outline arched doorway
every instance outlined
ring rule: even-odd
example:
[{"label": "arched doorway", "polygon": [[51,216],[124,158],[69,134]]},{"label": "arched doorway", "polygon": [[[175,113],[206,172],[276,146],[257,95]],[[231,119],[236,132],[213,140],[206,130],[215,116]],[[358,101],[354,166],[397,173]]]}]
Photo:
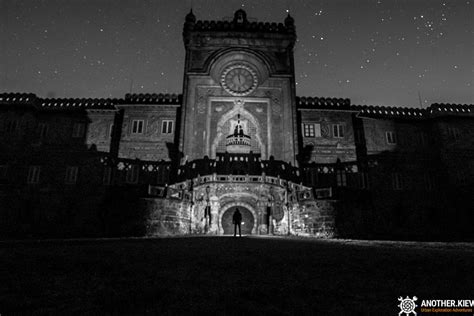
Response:
[{"label": "arched doorway", "polygon": [[237,207],[242,215],[242,220],[241,231],[243,235],[251,234],[255,224],[255,219],[251,211],[249,211],[246,207],[240,206],[233,206],[227,209],[222,216],[222,221],[221,223],[224,234],[234,234],[233,215]]}]

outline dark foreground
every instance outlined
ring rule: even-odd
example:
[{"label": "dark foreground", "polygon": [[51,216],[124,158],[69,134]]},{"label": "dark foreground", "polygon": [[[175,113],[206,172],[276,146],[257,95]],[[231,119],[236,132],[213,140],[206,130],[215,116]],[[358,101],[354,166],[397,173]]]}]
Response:
[{"label": "dark foreground", "polygon": [[157,314],[246,314],[377,315],[399,315],[398,296],[416,296],[420,299],[474,299],[474,245],[468,244],[367,242],[272,238],[193,237],[188,238],[136,239],[72,241],[22,242],[0,243],[0,315],[19,314]]}]

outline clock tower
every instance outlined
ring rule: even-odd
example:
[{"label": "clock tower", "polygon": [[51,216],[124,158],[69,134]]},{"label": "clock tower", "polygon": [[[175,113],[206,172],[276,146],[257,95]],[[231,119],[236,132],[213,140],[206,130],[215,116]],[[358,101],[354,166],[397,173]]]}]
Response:
[{"label": "clock tower", "polygon": [[191,11],[186,17],[183,32],[183,38],[186,51],[183,90],[183,103],[180,126],[179,149],[185,160],[190,161],[207,157],[214,159],[221,154],[236,152],[242,153],[251,152],[264,160],[272,158],[296,165],[297,137],[293,49],[296,38],[293,18],[289,14],[282,23],[274,23],[249,21],[246,12],[241,9],[235,12],[233,19],[214,21],[198,21]]}]

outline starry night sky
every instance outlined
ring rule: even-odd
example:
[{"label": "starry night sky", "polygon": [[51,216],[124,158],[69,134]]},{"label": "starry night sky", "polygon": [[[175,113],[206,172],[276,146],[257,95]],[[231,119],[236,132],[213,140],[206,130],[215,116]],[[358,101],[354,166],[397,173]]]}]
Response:
[{"label": "starry night sky", "polygon": [[135,93],[182,93],[184,50],[181,34],[185,16],[192,6],[198,20],[215,20],[230,19],[238,8],[243,7],[251,21],[283,22],[288,10],[295,19],[298,41],[295,47],[295,59],[297,96],[350,97],[354,104],[391,105],[417,107],[437,102],[452,103],[473,103],[474,27],[473,0],[306,0],[284,1],[150,0],[0,0],[0,92],[30,92],[42,97],[122,97],[131,90]]}]

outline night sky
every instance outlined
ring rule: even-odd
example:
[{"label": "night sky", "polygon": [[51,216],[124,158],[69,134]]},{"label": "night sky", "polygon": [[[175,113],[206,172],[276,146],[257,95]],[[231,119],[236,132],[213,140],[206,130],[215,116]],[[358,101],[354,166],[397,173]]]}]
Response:
[{"label": "night sky", "polygon": [[420,97],[424,107],[436,102],[453,103],[473,103],[474,27],[473,0],[370,0],[270,1],[128,0],[48,0],[44,1],[24,0],[0,0],[0,92],[31,92],[43,97],[122,97],[131,90],[136,93],[182,93],[184,49],[182,31],[185,16],[192,6],[198,20],[215,20],[230,19],[238,8],[243,7],[251,21],[283,22],[288,10],[295,19],[298,41],[295,47],[295,62],[298,96],[347,97],[355,104],[392,105],[420,107]]}]

